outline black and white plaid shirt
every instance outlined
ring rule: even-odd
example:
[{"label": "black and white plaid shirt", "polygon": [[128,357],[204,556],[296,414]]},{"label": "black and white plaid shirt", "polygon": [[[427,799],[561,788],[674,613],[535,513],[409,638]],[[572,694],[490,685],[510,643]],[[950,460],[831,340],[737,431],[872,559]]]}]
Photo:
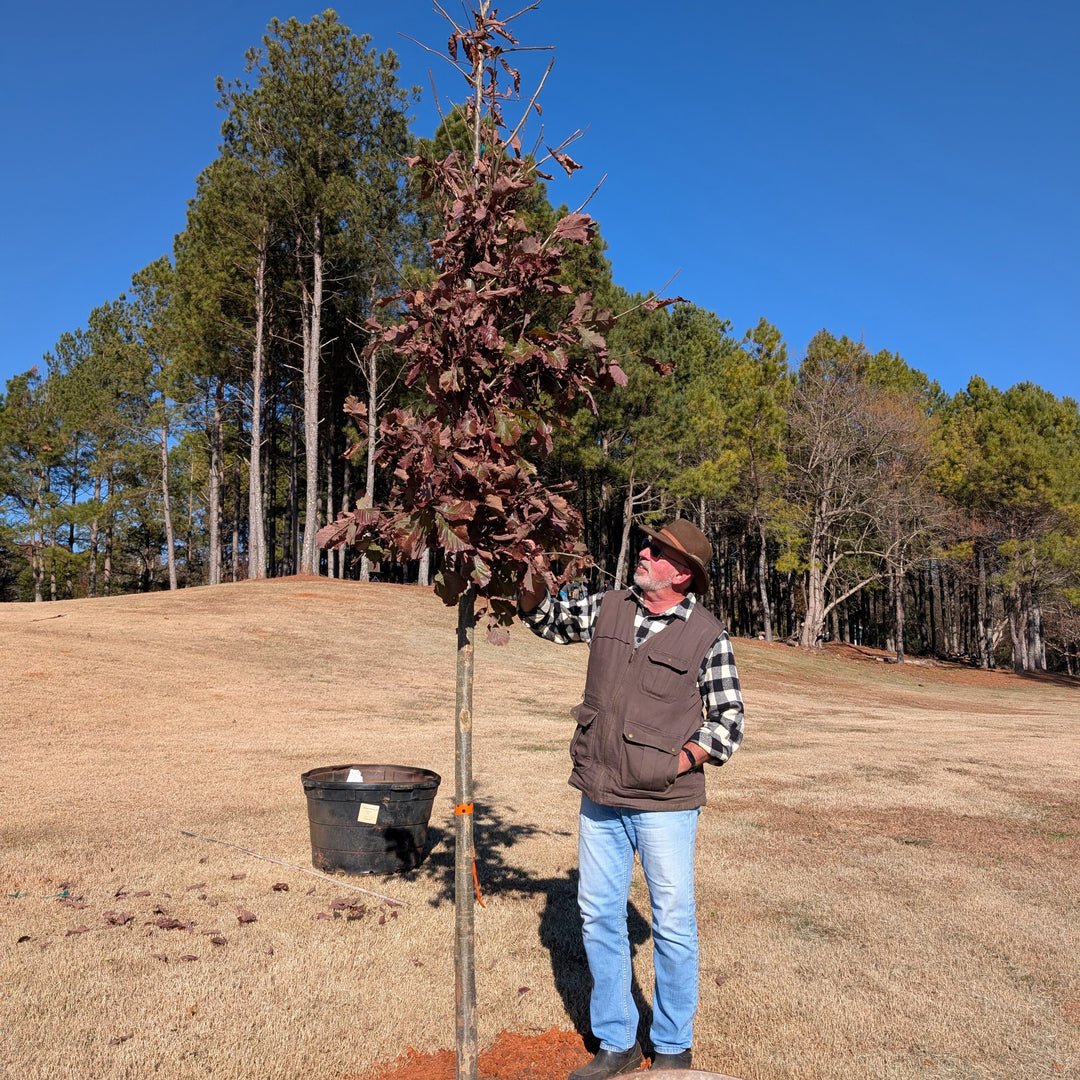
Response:
[{"label": "black and white plaid shirt", "polygon": [[[705,656],[698,674],[698,682],[703,704],[703,722],[694,741],[709,753],[708,763],[721,765],[738,749],[743,737],[744,716],[740,685],[729,637],[726,631],[722,631]],[[541,637],[559,644],[579,642],[590,643],[604,593],[595,593],[576,600],[558,599],[548,596],[531,612],[521,614],[522,621]],[[648,612],[637,586],[628,589],[638,604],[635,619],[635,648],[639,647],[653,635],[661,631],[675,619],[688,619],[697,601],[692,593],[685,596],[680,603],[659,615]]]}]

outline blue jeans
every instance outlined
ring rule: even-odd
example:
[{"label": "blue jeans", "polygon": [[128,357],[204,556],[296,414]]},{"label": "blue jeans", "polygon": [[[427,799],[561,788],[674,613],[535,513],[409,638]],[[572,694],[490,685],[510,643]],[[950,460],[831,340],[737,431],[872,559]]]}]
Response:
[{"label": "blue jeans", "polygon": [[673,1055],[691,1047],[693,1022],[698,1002],[698,945],[694,893],[694,850],[699,809],[680,811],[637,811],[600,806],[583,794],[579,822],[579,874],[578,901],[583,923],[583,939],[593,981],[590,1008],[592,1031],[603,1049],[619,1052],[634,1045],[640,1016],[632,997],[631,953],[627,929],[627,907],[635,852],[639,855],[651,898],[655,980],[651,1037],[656,1051]]}]

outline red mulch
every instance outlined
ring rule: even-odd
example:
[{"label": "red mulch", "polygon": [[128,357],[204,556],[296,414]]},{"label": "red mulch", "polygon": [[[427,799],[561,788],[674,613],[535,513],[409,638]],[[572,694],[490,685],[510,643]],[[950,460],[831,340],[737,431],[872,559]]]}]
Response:
[{"label": "red mulch", "polygon": [[[481,1080],[565,1080],[569,1073],[592,1058],[579,1034],[554,1028],[540,1035],[526,1035],[503,1031],[492,1046],[479,1054],[478,1069]],[[421,1054],[410,1048],[403,1057],[364,1076],[362,1080],[455,1080],[456,1053],[450,1050]]]}]

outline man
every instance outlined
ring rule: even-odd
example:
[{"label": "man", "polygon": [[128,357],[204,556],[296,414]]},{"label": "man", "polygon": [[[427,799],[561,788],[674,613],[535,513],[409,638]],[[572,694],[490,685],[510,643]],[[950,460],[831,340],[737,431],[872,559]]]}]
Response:
[{"label": "man", "polygon": [[593,982],[590,1005],[591,1026],[601,1048],[591,1061],[573,1072],[568,1080],[605,1080],[637,1069],[644,1055],[637,1039],[638,1012],[631,995],[632,971],[627,925],[627,907],[635,852],[640,858],[650,894],[656,980],[650,1036],[654,1049],[652,1068],[690,1068],[692,1029],[698,995],[698,949],[693,880],[693,864],[697,819],[706,796],[702,764],[723,765],[743,739],[743,704],[729,639],[722,625],[696,601],[707,590],[711,548],[706,537],[690,522],[676,518],[658,530],[646,529],[632,588],[571,600],[550,598],[542,584],[520,593],[521,618],[541,637],[563,644],[581,640],[591,645],[584,699],[573,711],[578,724],[570,746],[573,768],[569,783],[582,792],[579,826],[579,901],[585,947]]}]

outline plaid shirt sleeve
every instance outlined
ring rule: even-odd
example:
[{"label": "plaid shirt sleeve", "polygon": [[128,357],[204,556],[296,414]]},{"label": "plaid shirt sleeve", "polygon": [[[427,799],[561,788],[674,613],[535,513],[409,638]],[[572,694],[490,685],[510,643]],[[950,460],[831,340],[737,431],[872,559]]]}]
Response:
[{"label": "plaid shirt sleeve", "polygon": [[694,741],[709,753],[708,764],[721,765],[737,750],[743,739],[744,714],[740,683],[728,634],[724,630],[703,659],[698,680],[704,707],[704,721]]},{"label": "plaid shirt sleeve", "polygon": [[521,614],[522,621],[540,637],[559,644],[568,644],[578,642],[590,643],[603,592],[571,600],[552,597],[548,594],[533,611]]}]

